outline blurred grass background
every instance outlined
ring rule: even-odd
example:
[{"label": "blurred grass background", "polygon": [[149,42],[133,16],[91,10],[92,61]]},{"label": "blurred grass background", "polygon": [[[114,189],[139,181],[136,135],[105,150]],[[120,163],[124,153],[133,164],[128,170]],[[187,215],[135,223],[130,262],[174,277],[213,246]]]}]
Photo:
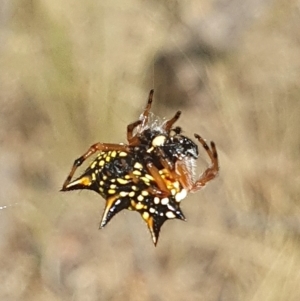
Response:
[{"label": "blurred grass background", "polygon": [[[147,300],[151,301],[178,300],[263,301],[276,300],[300,301],[300,236],[299,203],[300,137],[299,133],[300,95],[300,3],[295,0],[252,0],[114,1],[3,0],[0,5],[0,131],[1,145],[0,156],[1,206],[12,206],[0,211],[0,300]],[[97,230],[105,203],[99,196],[90,192],[58,193],[74,160],[96,142],[125,142],[126,125],[137,119],[146,102],[150,88],[155,88],[154,112],[159,116],[170,117],[179,109],[184,112],[179,123],[191,138],[195,132],[216,143],[219,151],[221,168],[219,177],[199,193],[189,196],[181,205],[189,222],[169,221],[163,226],[158,246],[154,249],[147,228],[139,215],[131,212],[122,212],[102,231]],[[199,164],[199,173],[205,168],[207,159],[203,150]]]}]

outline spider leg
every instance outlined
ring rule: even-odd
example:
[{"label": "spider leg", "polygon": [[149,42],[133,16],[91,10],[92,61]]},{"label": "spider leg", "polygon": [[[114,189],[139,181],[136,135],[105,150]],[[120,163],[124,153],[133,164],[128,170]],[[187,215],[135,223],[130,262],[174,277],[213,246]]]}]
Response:
[{"label": "spider leg", "polygon": [[[158,187],[158,188],[154,186],[150,186],[145,190],[147,191],[151,194],[159,197],[163,197],[168,196],[166,195],[170,193],[169,192],[164,182]],[[136,176],[131,172],[130,171],[129,175],[134,183],[137,184],[139,183],[140,179]],[[163,181],[158,171],[153,173],[149,169],[149,173],[150,171],[152,177],[156,179],[156,177]],[[148,165],[151,170],[154,168],[150,164]],[[162,191],[162,189],[165,189],[165,191]],[[156,167],[155,168],[156,170]]]},{"label": "spider leg", "polygon": [[144,110],[139,119],[140,120],[142,121],[141,126],[142,128],[147,124],[150,111],[153,99],[154,90],[152,90],[154,89],[150,90],[147,103],[145,110]]},{"label": "spider leg", "polygon": [[186,164],[186,162],[179,160],[174,164],[171,160],[167,158],[167,157],[162,149],[158,148],[158,150],[160,158],[160,162],[165,169],[168,170],[169,175],[174,179],[172,180],[178,180],[186,190],[190,191],[192,189],[193,185],[193,177],[190,172]]},{"label": "spider leg", "polygon": [[[152,194],[158,197],[165,197],[170,195],[170,192],[167,187],[163,179],[159,173],[158,169],[155,167],[153,163],[149,161],[146,165],[150,175],[151,175],[158,187],[153,186],[153,185],[148,187],[146,190],[147,191],[151,194]],[[129,175],[134,183],[137,184],[139,183],[140,179],[131,172],[130,171]]]},{"label": "spider leg", "polygon": [[218,156],[215,144],[214,142],[211,142],[211,148],[209,147],[203,138],[196,134],[195,133],[195,138],[200,142],[206,151],[209,156],[211,160],[211,166],[207,168],[197,181],[193,184],[190,191],[195,192],[199,190],[206,185],[206,183],[213,179],[217,176],[219,168]]},{"label": "spider leg", "polygon": [[168,120],[164,123],[164,129],[168,132],[170,132],[171,128],[173,125],[179,118],[181,114],[181,111],[177,111],[173,118],[172,118]]},{"label": "spider leg", "polygon": [[181,161],[176,162],[175,168],[178,175],[179,173],[178,179],[181,184],[185,190],[186,189],[187,191],[191,191],[191,188],[192,190],[194,184],[193,181],[192,176],[189,171],[185,163]]},{"label": "spider leg", "polygon": [[168,158],[163,150],[159,147],[157,147],[157,151],[160,159],[160,163],[161,163],[163,167],[171,172],[172,171],[174,171],[175,167],[174,163]]},{"label": "spider leg", "polygon": [[131,149],[126,145],[114,144],[110,144],[96,143],[90,147],[86,153],[85,153],[80,157],[74,161],[72,168],[64,183],[63,184],[61,191],[66,191],[71,180],[77,168],[82,165],[83,162],[88,158],[98,151],[122,151],[127,152]]},{"label": "spider leg", "polygon": [[139,142],[139,138],[134,135],[133,134],[133,130],[138,126],[140,126],[142,128],[147,124],[150,111],[153,99],[154,90],[152,89],[149,94],[148,99],[148,101],[146,107],[141,115],[140,114],[139,120],[132,123],[127,126],[127,139],[130,145],[137,145]]},{"label": "spider leg", "polygon": [[154,165],[152,162],[148,162],[146,165],[148,170],[150,174],[153,178],[158,187],[158,189],[155,187],[150,188],[154,194],[159,197],[166,197],[170,195],[170,192],[166,185],[166,184],[163,179],[159,173],[159,171]]},{"label": "spider leg", "polygon": [[137,137],[133,135],[133,131],[136,127],[142,123],[142,120],[137,120],[139,121],[136,121],[132,123],[127,126],[127,139],[130,145],[136,145],[140,142],[139,141],[138,137]]}]

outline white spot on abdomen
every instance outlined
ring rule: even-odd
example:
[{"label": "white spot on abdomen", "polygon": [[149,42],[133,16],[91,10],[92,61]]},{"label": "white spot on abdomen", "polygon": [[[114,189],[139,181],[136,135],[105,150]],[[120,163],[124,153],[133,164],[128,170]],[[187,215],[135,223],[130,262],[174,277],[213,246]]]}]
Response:
[{"label": "white spot on abdomen", "polygon": [[184,199],[187,195],[187,191],[184,189],[183,189],[175,195],[175,198],[176,202],[179,202]]}]

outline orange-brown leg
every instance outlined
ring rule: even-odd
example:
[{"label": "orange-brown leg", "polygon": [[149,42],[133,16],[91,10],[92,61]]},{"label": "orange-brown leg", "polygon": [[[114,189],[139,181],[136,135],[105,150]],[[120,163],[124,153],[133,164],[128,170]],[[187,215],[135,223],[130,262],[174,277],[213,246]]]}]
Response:
[{"label": "orange-brown leg", "polygon": [[158,147],[157,150],[158,154],[160,158],[160,162],[164,168],[170,171],[174,171],[175,167],[174,163],[168,158],[167,157],[165,154],[165,153],[162,149]]},{"label": "orange-brown leg", "polygon": [[129,152],[130,150],[128,146],[127,145],[113,144],[108,144],[96,143],[89,148],[87,152],[77,159],[74,162],[71,170],[62,187],[61,191],[65,191],[73,176],[77,168],[88,158],[98,151],[111,151],[115,150],[116,151],[120,151]]},{"label": "orange-brown leg", "polygon": [[130,145],[136,145],[140,142],[139,141],[138,137],[137,137],[133,135],[133,131],[136,127],[142,123],[142,121],[140,120],[137,121],[132,123],[127,126],[127,139]]},{"label": "orange-brown leg", "polygon": [[144,111],[141,115],[139,119],[142,121],[141,126],[142,127],[143,127],[147,124],[148,120],[148,118],[150,111],[153,99],[154,90],[152,90],[154,89],[150,90],[147,103],[146,107]]},{"label": "orange-brown leg", "polygon": [[137,126],[141,126],[142,128],[147,124],[150,111],[153,99],[154,90],[150,90],[146,107],[141,115],[140,114],[139,120],[132,123],[127,126],[127,139],[130,145],[134,145],[138,144],[139,141],[137,137],[133,135],[133,131]]},{"label": "orange-brown leg", "polygon": [[190,173],[184,161],[179,161],[177,162],[176,163],[176,168],[175,166],[176,172],[176,174],[179,181],[183,187],[184,188],[188,191],[192,191],[190,190],[192,189],[194,184],[193,181],[193,175],[191,174]]},{"label": "orange-brown leg", "polygon": [[158,169],[156,168],[152,162],[148,162],[146,165],[148,170],[150,174],[153,178],[158,187],[158,189],[154,188],[154,193],[159,197],[166,197],[170,195],[171,193],[167,187],[166,184],[163,179],[159,173]]},{"label": "orange-brown leg", "polygon": [[167,132],[171,132],[170,131],[173,125],[179,118],[181,114],[181,111],[177,111],[173,118],[170,118],[172,119],[166,121],[164,124],[164,128]]},{"label": "orange-brown leg", "polygon": [[[159,173],[158,169],[153,165],[154,164],[150,162],[146,164],[146,165],[150,175],[152,176],[154,180],[158,187],[150,186],[145,190],[149,192],[149,193],[158,197],[165,197],[170,195],[170,191],[168,189],[164,181]],[[140,179],[131,172],[129,172],[129,175],[134,183],[137,184],[139,183]]]},{"label": "orange-brown leg", "polygon": [[198,136],[200,135],[195,134],[195,138],[200,142],[208,154],[211,160],[212,165],[206,169],[202,175],[200,177],[193,185],[191,189],[192,192],[198,191],[200,189],[204,186],[206,185],[206,183],[210,181],[216,177],[218,173],[219,167],[218,156],[216,148],[214,142],[211,142],[211,148],[209,148],[209,147],[202,137]]}]

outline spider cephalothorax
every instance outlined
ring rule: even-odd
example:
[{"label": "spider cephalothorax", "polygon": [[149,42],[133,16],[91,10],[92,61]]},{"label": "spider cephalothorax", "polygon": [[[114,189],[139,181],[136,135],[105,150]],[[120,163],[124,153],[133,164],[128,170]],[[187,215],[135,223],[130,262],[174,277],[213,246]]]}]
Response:
[{"label": "spider cephalothorax", "polygon": [[165,144],[161,147],[163,151],[167,154],[172,157],[174,161],[181,160],[186,157],[188,158],[192,158],[197,159],[198,157],[198,146],[190,139],[182,135],[177,135],[169,137]]},{"label": "spider cephalothorax", "polygon": [[[180,208],[180,202],[186,197],[187,193],[197,191],[216,176],[219,168],[216,148],[214,142],[210,148],[200,136],[195,134],[195,138],[200,142],[208,154],[212,163],[199,178],[195,180],[195,161],[198,157],[198,146],[189,138],[183,135],[180,127],[172,127],[180,116],[181,112],[177,112],[174,117],[166,121],[161,121],[150,112],[153,94],[151,89],[146,108],[140,116],[139,120],[128,125],[127,130],[127,136],[128,144],[117,144],[97,143],[91,146],[88,151],[74,162],[72,169],[62,187],[62,191],[81,189],[89,189],[97,192],[107,201],[100,225],[100,228],[104,227],[114,215],[124,209],[138,211],[147,224],[152,236],[152,240],[156,246],[161,226],[166,220],[176,218],[186,220]],[[71,181],[76,170],[85,160],[98,151],[98,155],[81,176]]]}]

